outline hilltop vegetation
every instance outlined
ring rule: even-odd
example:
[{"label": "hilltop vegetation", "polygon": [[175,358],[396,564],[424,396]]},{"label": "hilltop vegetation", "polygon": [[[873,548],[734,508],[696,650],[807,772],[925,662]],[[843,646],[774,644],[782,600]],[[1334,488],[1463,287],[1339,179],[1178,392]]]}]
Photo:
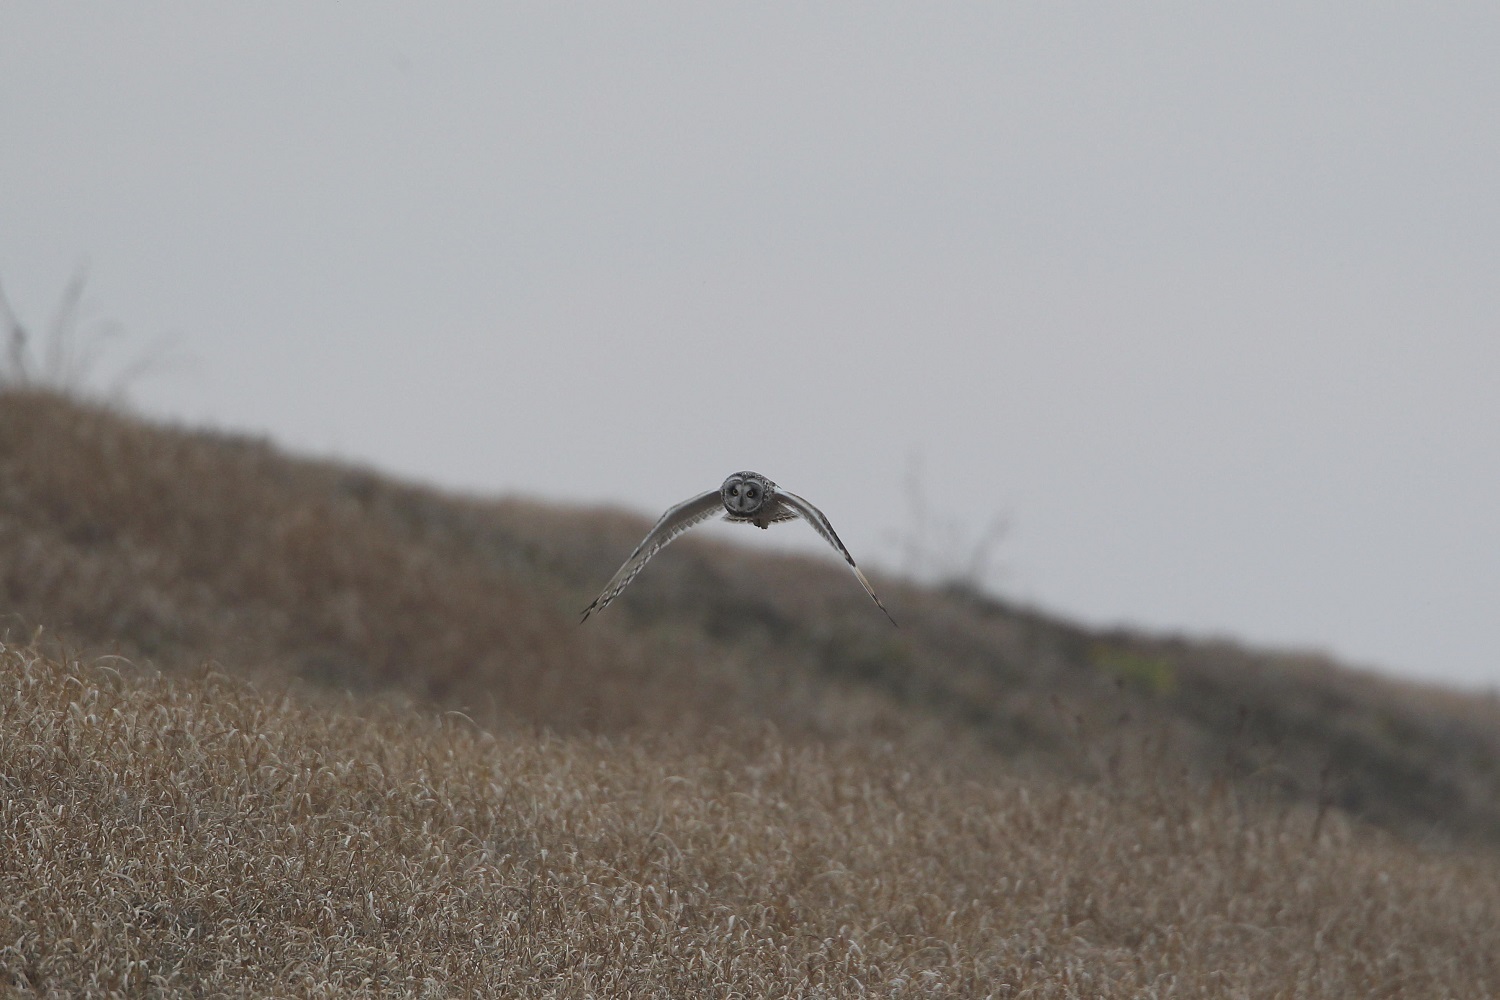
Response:
[{"label": "hilltop vegetation", "polygon": [[653,996],[1490,996],[1500,991],[1500,711],[1493,701],[1378,679],[1313,658],[1124,632],[1096,633],[988,597],[877,582],[904,627],[893,631],[835,561],[770,555],[691,538],[677,543],[606,614],[580,628],[576,614],[647,526],[622,514],[448,496],[350,467],[289,458],[262,440],[155,426],[45,392],[0,391],[0,764],[0,983],[22,994]]}]

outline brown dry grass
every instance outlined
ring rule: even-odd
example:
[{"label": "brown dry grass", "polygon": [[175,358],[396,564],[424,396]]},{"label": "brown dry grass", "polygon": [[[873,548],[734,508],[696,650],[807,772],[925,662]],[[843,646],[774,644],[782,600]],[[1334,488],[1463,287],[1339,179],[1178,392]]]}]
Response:
[{"label": "brown dry grass", "polygon": [[443,495],[344,466],[288,458],[263,441],[154,426],[45,392],[0,390],[0,634],[26,638],[40,625],[78,645],[188,671],[211,659],[242,673],[300,677],[334,689],[400,691],[464,710],[485,725],[543,725],[560,732],[690,734],[746,719],[767,720],[788,736],[874,738],[1004,758],[1011,768],[1107,781],[1171,766],[1206,782],[1252,777],[1296,802],[1326,803],[1420,839],[1500,842],[1500,702],[1383,681],[1312,658],[1126,633],[1096,633],[990,599],[880,583],[904,624],[895,631],[871,609],[836,560],[788,558],[690,538],[676,544],[605,614],[579,628],[576,614],[645,531],[641,519],[603,511],[569,511],[521,501],[486,502]]},{"label": "brown dry grass", "polygon": [[770,731],[725,733],[717,740],[562,737],[481,730],[459,715],[424,713],[400,704],[268,696],[211,670],[190,679],[143,675],[126,665],[64,663],[23,647],[0,652],[0,973],[16,993],[46,995],[373,995],[564,997],[1127,997],[1485,997],[1500,991],[1500,869],[1494,854],[1428,854],[1334,816],[1320,826],[1308,811],[1243,810],[1228,796],[1199,798],[1169,781],[1110,790],[1054,780],[958,781],[934,764],[867,743],[798,748]]},{"label": "brown dry grass", "polygon": [[44,392],[0,391],[0,610],[10,636],[0,657],[0,987],[22,995],[841,996],[1492,996],[1500,986],[1500,710],[1495,701],[1373,679],[1319,659],[1127,633],[1094,633],[980,596],[880,584],[904,623],[893,632],[836,564],[683,540],[601,618],[579,628],[575,615],[645,527],[623,515],[449,497],[343,466],[289,459],[262,441],[157,427]]}]

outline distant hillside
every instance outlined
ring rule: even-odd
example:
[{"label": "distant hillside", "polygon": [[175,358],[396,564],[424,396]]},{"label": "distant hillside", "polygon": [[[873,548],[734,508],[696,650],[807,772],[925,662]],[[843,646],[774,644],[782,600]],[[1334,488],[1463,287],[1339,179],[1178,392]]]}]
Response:
[{"label": "distant hillside", "polygon": [[691,734],[774,725],[786,738],[807,743],[873,739],[938,759],[974,775],[1037,772],[1105,782],[1182,778],[1206,794],[1263,797],[1340,810],[1427,842],[1500,841],[1500,707],[1495,702],[1354,673],[1317,658],[1260,652],[1225,644],[1083,628],[988,597],[913,587],[888,578],[876,584],[903,627],[893,631],[834,559],[786,557],[690,537],[674,544],[606,613],[580,627],[576,616],[649,525],[622,513],[450,496],[346,466],[289,457],[262,440],[157,426],[40,391],[0,391],[0,614],[13,642],[42,634],[189,674],[207,660],[266,682],[287,678],[355,692],[394,690],[463,710],[484,726],[543,727],[565,734]]}]

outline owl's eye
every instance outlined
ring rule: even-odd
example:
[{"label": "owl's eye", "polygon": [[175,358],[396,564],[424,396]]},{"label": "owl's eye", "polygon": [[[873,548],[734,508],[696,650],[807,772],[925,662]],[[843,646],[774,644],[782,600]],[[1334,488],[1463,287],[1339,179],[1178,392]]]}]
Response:
[{"label": "owl's eye", "polygon": [[746,494],[747,498],[754,500],[758,493],[757,489],[752,486],[746,489]]},{"label": "owl's eye", "polygon": [[740,487],[737,485],[730,487],[730,494],[733,496],[738,496],[740,493]]}]

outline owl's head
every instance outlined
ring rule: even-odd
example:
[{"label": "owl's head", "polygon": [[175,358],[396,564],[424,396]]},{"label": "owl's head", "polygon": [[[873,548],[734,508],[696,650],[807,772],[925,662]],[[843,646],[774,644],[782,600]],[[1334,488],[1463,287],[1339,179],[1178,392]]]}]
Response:
[{"label": "owl's head", "polygon": [[763,476],[749,471],[734,473],[726,479],[721,488],[721,498],[727,511],[733,516],[752,516],[775,495],[775,484]]}]

